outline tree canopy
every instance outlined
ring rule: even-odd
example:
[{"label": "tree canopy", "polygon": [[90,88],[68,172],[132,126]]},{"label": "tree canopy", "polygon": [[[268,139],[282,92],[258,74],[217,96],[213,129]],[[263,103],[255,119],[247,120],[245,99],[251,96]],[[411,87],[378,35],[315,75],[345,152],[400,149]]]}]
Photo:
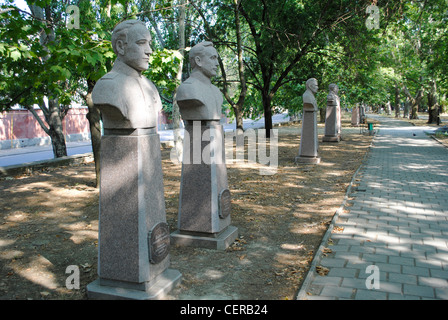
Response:
[{"label": "tree canopy", "polygon": [[[411,108],[409,115],[415,118],[418,109],[430,111],[445,104],[448,76],[447,0],[380,0],[376,1],[354,0],[165,0],[161,1],[89,0],[68,1],[40,0],[27,0],[28,10],[17,7],[16,1],[5,0],[0,2],[0,110],[7,110],[17,104],[32,110],[32,105],[39,105],[46,116],[47,123],[41,123],[49,133],[66,111],[73,102],[88,103],[86,99],[95,82],[110,69],[115,58],[110,43],[111,30],[119,22],[126,19],[139,19],[146,22],[153,36],[154,53],[151,59],[151,68],[145,73],[157,86],[164,102],[164,109],[170,114],[173,110],[173,97],[179,82],[189,75],[188,49],[202,40],[212,40],[220,53],[221,73],[214,81],[222,90],[226,98],[225,108],[238,118],[264,116],[267,133],[272,127],[272,114],[280,110],[295,113],[302,109],[301,98],[307,78],[313,77],[319,80],[320,95],[324,97],[331,82],[339,85],[342,105],[349,108],[358,102],[380,107],[390,101],[397,111],[407,103]],[[66,26],[72,14],[66,10],[69,4],[79,7],[79,29]],[[367,8],[372,5],[378,8],[377,24],[372,24],[372,12]],[[183,74],[179,78],[179,67]]]}]

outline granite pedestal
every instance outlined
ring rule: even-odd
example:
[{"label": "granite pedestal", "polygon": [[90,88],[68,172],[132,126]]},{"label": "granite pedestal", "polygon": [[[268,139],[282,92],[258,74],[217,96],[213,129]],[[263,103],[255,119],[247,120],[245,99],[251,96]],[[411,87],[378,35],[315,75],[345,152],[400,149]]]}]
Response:
[{"label": "granite pedestal", "polygon": [[228,187],[227,172],[225,160],[224,133],[219,121],[185,121],[184,148],[179,201],[178,230],[171,234],[171,244],[200,247],[222,250],[231,245],[238,235],[237,227],[230,226],[231,220],[231,199]]},{"label": "granite pedestal", "polygon": [[318,143],[317,120],[317,110],[309,109],[304,109],[302,123],[302,128],[300,141],[299,154],[295,159],[296,163],[313,164],[319,164],[321,159],[318,155]]},{"label": "granite pedestal", "polygon": [[169,269],[170,261],[170,234],[166,220],[163,179],[161,163],[160,140],[155,128],[149,129],[106,129],[101,141],[101,162],[99,232],[98,280],[87,286],[89,298],[100,299],[160,299],[180,281],[181,277],[180,271]]},{"label": "granite pedestal", "polygon": [[326,111],[325,130],[325,134],[322,140],[324,142],[338,142],[341,140],[340,129],[340,124],[339,109],[337,105],[327,105]]},{"label": "granite pedestal", "polygon": [[359,126],[360,122],[360,110],[358,106],[354,106],[352,110],[351,121],[351,125],[356,127]]}]

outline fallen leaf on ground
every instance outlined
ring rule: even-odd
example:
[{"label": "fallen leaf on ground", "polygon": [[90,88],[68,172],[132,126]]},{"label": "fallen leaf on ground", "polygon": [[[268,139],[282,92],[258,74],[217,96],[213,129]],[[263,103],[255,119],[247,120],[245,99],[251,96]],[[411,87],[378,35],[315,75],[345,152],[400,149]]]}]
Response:
[{"label": "fallen leaf on ground", "polygon": [[316,266],[316,272],[321,276],[325,276],[329,273],[329,269],[325,267],[321,266]]}]

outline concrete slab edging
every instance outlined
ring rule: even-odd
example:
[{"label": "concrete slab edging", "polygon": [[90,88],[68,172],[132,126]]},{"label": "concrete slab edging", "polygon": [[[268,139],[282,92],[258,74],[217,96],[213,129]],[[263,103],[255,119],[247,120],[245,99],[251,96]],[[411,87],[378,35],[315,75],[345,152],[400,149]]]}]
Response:
[{"label": "concrete slab edging", "polygon": [[[367,151],[362,160],[360,165],[355,172],[351,180],[347,189],[343,200],[340,206],[336,211],[326,232],[323,237],[320,245],[315,255],[308,271],[307,275],[302,284],[296,296],[296,300],[306,300],[307,295],[307,288],[312,282],[315,278],[317,274],[316,269],[322,258],[322,254],[324,249],[326,248],[326,244],[330,237],[332,233],[335,224],[340,214],[346,205],[354,183],[359,172],[365,163],[370,153],[371,148],[375,140],[373,139],[367,150]],[[376,135],[379,130],[375,133]]]},{"label": "concrete slab edging", "polygon": [[38,161],[15,165],[0,167],[0,177],[5,177],[17,175],[22,174],[29,174],[36,171],[49,167],[56,167],[68,165],[77,164],[88,163],[94,161],[93,153],[87,153],[79,155],[67,156],[53,159],[45,160]]},{"label": "concrete slab edging", "polygon": [[[30,162],[21,164],[6,166],[0,166],[0,178],[22,174],[29,174],[36,171],[41,170],[47,167],[55,167],[76,164],[88,163],[94,161],[93,152],[89,152],[87,153],[51,159]],[[174,147],[174,141],[161,141],[161,147],[165,149]]]}]

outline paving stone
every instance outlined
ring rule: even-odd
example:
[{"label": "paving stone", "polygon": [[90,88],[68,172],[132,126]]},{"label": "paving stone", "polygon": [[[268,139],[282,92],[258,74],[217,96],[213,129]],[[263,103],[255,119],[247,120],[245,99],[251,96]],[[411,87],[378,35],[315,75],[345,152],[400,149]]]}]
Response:
[{"label": "paving stone", "polygon": [[404,283],[411,284],[417,284],[417,276],[410,274],[393,273],[389,273],[388,276],[388,280],[394,282]]},{"label": "paving stone", "polygon": [[351,278],[356,276],[360,271],[359,269],[349,268],[331,268],[328,274],[328,276],[346,277],[350,277]]},{"label": "paving stone", "polygon": [[390,258],[389,256],[389,263],[394,264],[404,265],[409,266],[414,266],[415,264],[415,262],[413,258],[408,258],[395,256],[391,256]]},{"label": "paving stone", "polygon": [[323,296],[333,297],[344,298],[351,298],[353,294],[353,289],[351,288],[342,287],[330,286],[326,286],[322,291],[320,295]]},{"label": "paving stone", "polygon": [[434,277],[429,277],[419,276],[418,279],[418,284],[433,287],[448,288],[448,281],[445,279],[438,278]]},{"label": "paving stone", "polygon": [[403,287],[403,293],[409,295],[414,295],[423,297],[434,298],[435,296],[435,292],[433,288],[426,286],[420,285],[416,285],[404,284]]},{"label": "paving stone", "polygon": [[379,291],[375,291],[374,289],[370,290],[365,289],[367,290],[358,289],[355,295],[355,299],[358,300],[386,300],[387,296],[387,293]]},{"label": "paving stone", "polygon": [[[342,233],[331,234],[330,238],[335,244],[332,255],[320,260],[321,264],[329,268],[329,276],[325,277],[316,276],[312,285],[320,285],[324,299],[393,300],[448,299],[448,199],[446,195],[448,191],[448,150],[423,134],[409,135],[410,124],[404,121],[386,118],[378,118],[381,122],[380,129],[375,138],[366,161],[358,172],[359,188],[366,190],[361,193],[352,188],[350,207],[345,207],[348,211],[340,214],[337,224],[345,228]],[[380,289],[367,289],[366,281],[370,283],[373,273],[368,273],[366,268],[372,265],[378,267]],[[437,173],[428,168],[428,163],[437,168]],[[311,298],[318,299],[318,295]]]},{"label": "paving stone", "polygon": [[367,289],[366,284],[366,279],[363,279],[351,277],[352,278],[344,278],[341,284],[342,287],[345,287],[359,289]]}]

